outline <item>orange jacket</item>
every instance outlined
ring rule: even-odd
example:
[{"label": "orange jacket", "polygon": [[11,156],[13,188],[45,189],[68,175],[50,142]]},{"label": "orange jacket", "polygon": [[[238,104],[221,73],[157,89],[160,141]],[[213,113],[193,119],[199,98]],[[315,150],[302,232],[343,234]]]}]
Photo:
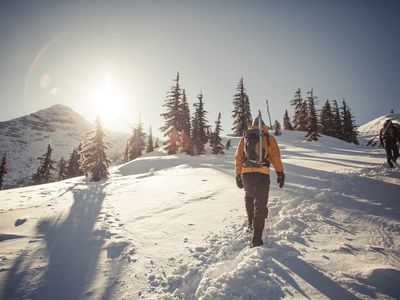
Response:
[{"label": "orange jacket", "polygon": [[[268,158],[268,161],[272,162],[273,165],[276,172],[283,172],[283,167],[279,147],[276,140],[273,136],[269,136],[267,142],[267,136],[263,134],[262,140],[263,148],[266,149],[265,154],[265,158]],[[258,172],[266,174],[270,174],[270,170],[268,166],[257,167],[244,167],[245,160],[244,143],[244,137],[242,137],[237,147],[235,157],[235,169],[237,175],[245,173]],[[268,127],[262,126],[263,133],[268,132]],[[258,147],[256,147],[256,153],[259,153]],[[258,126],[254,126],[251,128],[258,128]]]}]

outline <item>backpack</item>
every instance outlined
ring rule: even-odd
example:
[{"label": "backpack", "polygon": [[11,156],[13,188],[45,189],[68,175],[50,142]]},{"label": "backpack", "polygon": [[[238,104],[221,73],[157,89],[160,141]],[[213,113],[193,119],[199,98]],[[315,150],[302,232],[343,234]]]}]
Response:
[{"label": "backpack", "polygon": [[384,140],[396,142],[398,140],[400,140],[400,132],[399,128],[400,128],[398,124],[394,123],[391,121],[390,121],[384,127],[381,132],[382,132],[381,135]]},{"label": "backpack", "polygon": [[[270,164],[268,160],[268,155],[265,159],[265,153],[266,149],[262,146],[262,156],[263,160],[259,162],[259,153],[258,155],[259,150],[260,130],[258,129],[250,129],[245,133],[244,140],[244,152],[245,156],[244,165],[246,167],[260,167],[265,166],[269,167]],[[269,147],[269,133],[260,133],[267,137],[267,146]]]}]

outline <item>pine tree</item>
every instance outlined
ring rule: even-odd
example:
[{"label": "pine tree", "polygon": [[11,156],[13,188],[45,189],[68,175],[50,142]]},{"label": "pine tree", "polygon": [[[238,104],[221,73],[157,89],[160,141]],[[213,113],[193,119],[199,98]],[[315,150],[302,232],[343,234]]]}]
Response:
[{"label": "pine tree", "polygon": [[156,149],[160,147],[158,138],[156,138],[154,146],[155,150]]},{"label": "pine tree", "polygon": [[67,177],[70,178],[83,175],[83,173],[80,169],[80,163],[79,163],[81,156],[80,157],[80,152],[82,148],[82,146],[83,145],[79,144],[78,148],[73,148],[73,149],[70,155],[67,166]]},{"label": "pine tree", "polygon": [[305,102],[302,97],[300,88],[298,88],[298,89],[295,93],[294,98],[290,102],[293,107],[294,105],[295,114],[294,112],[293,126],[295,130],[302,131],[306,131],[307,129],[307,123],[306,119],[307,115],[307,106]]},{"label": "pine tree", "polygon": [[345,99],[343,99],[341,109],[341,118],[343,122],[342,132],[343,140],[349,143],[353,143],[358,145],[357,134],[357,127],[355,124],[354,118],[351,113],[350,109],[345,101]]},{"label": "pine tree", "polygon": [[169,134],[169,139],[167,143],[164,148],[167,152],[169,155],[175,154],[179,152],[179,148],[181,143],[180,138],[181,138],[179,134],[178,130],[175,129],[175,127],[171,127],[171,130]]},{"label": "pine tree", "polygon": [[197,97],[199,102],[194,104],[195,110],[192,122],[192,139],[194,154],[196,155],[200,155],[205,153],[205,146],[208,140],[207,135],[207,130],[209,127],[207,124],[206,114],[208,113],[204,110],[203,95],[200,91],[200,93]]},{"label": "pine tree", "polygon": [[53,150],[50,144],[48,144],[46,153],[36,159],[40,160],[39,161],[39,167],[38,165],[37,171],[32,177],[32,179],[34,184],[39,184],[51,182],[53,178],[51,171],[55,170],[54,164],[56,163],[51,158]]},{"label": "pine tree", "polygon": [[183,89],[182,92],[181,99],[179,105],[179,124],[180,144],[179,146],[180,150],[178,151],[192,155],[191,138],[191,128],[190,111],[189,106],[186,95],[185,89]]},{"label": "pine tree", "polygon": [[123,163],[125,163],[129,162],[129,148],[130,150],[129,144],[129,140],[131,139],[128,139],[126,143],[126,144],[124,152]]},{"label": "pine tree", "polygon": [[294,129],[293,125],[291,124],[290,119],[288,113],[288,112],[286,109],[285,112],[283,119],[283,125],[285,130],[289,130],[293,131]]},{"label": "pine tree", "polygon": [[243,77],[240,80],[236,90],[238,91],[234,96],[233,104],[234,108],[232,112],[232,116],[234,120],[232,129],[236,136],[243,136],[252,122],[252,119],[250,107],[250,102],[244,86]]},{"label": "pine tree", "polygon": [[306,137],[308,137],[308,141],[317,141],[319,136],[318,131],[318,119],[315,106],[315,101],[318,97],[314,96],[313,89],[313,87],[307,94],[309,95],[307,98],[307,133]]},{"label": "pine tree", "polygon": [[164,136],[168,138],[165,148],[169,154],[174,154],[178,152],[179,146],[181,144],[180,140],[179,133],[182,122],[180,118],[182,114],[180,111],[180,102],[182,93],[179,81],[179,71],[175,80],[175,85],[171,86],[168,92],[163,106],[166,110],[166,112],[160,115],[165,119],[165,125],[159,129],[164,132]]},{"label": "pine tree", "polygon": [[4,181],[5,176],[7,173],[7,167],[6,156],[6,152],[5,152],[1,161],[0,166],[0,190],[2,189]]},{"label": "pine tree", "polygon": [[301,105],[298,117],[298,127],[295,127],[295,130],[302,131],[307,131],[308,126],[307,123],[308,109],[308,105],[307,101],[303,101]]},{"label": "pine tree", "polygon": [[68,172],[67,163],[64,158],[63,156],[62,156],[59,161],[57,167],[57,180],[59,180],[59,181],[67,178],[68,176]]},{"label": "pine tree", "polygon": [[211,134],[210,141],[211,153],[214,154],[224,154],[224,150],[223,152],[224,147],[221,142],[222,140],[222,138],[220,136],[220,132],[222,131],[221,120],[221,113],[219,113],[217,121],[216,120],[215,125],[216,123],[214,131]]},{"label": "pine tree", "polygon": [[274,127],[273,125],[274,129],[274,135],[277,136],[281,135],[282,134],[281,131],[281,125],[278,120],[275,120]]},{"label": "pine tree", "polygon": [[108,169],[110,162],[111,161],[107,158],[106,151],[108,148],[105,141],[106,137],[101,125],[100,117],[96,116],[96,127],[94,131],[89,133],[87,138],[84,141],[82,146],[80,163],[81,169],[88,178],[89,176],[91,181],[99,181],[104,178],[107,178],[109,174]]},{"label": "pine tree", "polygon": [[333,115],[331,106],[329,100],[327,100],[322,108],[320,116],[319,127],[322,134],[330,136],[334,136],[333,127],[334,129],[334,115]]},{"label": "pine tree", "polygon": [[333,103],[332,108],[333,121],[332,132],[332,136],[339,139],[343,139],[342,128],[343,126],[340,112],[338,104],[336,100],[333,100],[332,103]]},{"label": "pine tree", "polygon": [[129,160],[133,160],[142,155],[143,151],[145,148],[145,134],[143,131],[143,124],[141,121],[141,117],[139,117],[139,119],[138,123],[134,129],[133,128],[133,133],[129,141]]},{"label": "pine tree", "polygon": [[152,152],[154,150],[153,141],[152,131],[152,127],[150,125],[149,131],[148,140],[147,144],[146,153]]}]

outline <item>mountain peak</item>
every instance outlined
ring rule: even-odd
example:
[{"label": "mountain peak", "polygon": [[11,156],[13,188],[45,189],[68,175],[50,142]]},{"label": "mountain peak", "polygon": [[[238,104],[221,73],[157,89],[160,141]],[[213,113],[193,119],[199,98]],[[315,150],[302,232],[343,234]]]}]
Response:
[{"label": "mountain peak", "polygon": [[32,115],[52,113],[61,113],[65,114],[66,113],[71,114],[75,114],[80,116],[80,114],[79,114],[70,108],[69,106],[61,104],[55,104],[47,108],[43,109],[40,110],[31,114]]},{"label": "mountain peak", "polygon": [[73,111],[69,106],[62,104],[57,104],[59,103],[55,104],[44,110],[60,110],[69,111]]}]

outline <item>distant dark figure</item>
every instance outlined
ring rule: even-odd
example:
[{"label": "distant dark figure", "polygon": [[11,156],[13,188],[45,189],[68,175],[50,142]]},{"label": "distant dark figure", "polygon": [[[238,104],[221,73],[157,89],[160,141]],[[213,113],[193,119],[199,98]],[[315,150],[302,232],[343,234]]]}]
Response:
[{"label": "distant dark figure", "polygon": [[380,136],[379,134],[380,142],[381,146],[385,148],[387,156],[387,161],[390,168],[394,168],[393,162],[397,164],[397,159],[399,156],[399,150],[396,142],[400,142],[400,132],[397,126],[394,125],[392,121],[389,119],[385,121],[385,122],[382,129],[380,131]]},{"label": "distant dark figure", "polygon": [[230,149],[231,145],[231,140],[230,139],[228,140],[227,141],[225,145],[225,149],[228,150]]}]

